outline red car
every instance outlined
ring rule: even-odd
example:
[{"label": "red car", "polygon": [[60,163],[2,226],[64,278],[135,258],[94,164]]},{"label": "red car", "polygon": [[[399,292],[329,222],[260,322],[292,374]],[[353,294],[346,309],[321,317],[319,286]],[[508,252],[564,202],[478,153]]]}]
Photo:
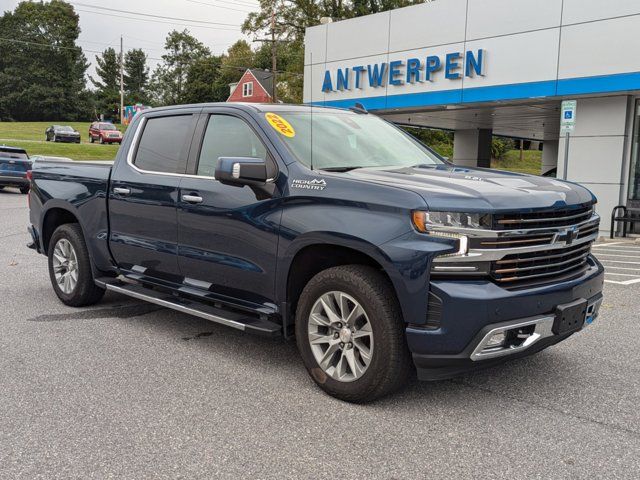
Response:
[{"label": "red car", "polygon": [[122,144],[122,134],[112,123],[104,122],[93,122],[89,129],[89,139],[92,144],[97,140],[100,144],[109,143],[115,143]]}]

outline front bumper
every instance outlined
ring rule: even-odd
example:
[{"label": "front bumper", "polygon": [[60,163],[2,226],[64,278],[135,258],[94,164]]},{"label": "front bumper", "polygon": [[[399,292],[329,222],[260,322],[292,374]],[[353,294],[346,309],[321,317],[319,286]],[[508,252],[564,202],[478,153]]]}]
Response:
[{"label": "front bumper", "polygon": [[[414,325],[408,326],[406,330],[408,344],[421,380],[434,380],[448,378],[472,370],[497,364],[509,359],[527,356],[563,340],[575,332],[556,334],[548,331],[549,320],[554,318],[557,306],[568,304],[580,299],[586,299],[589,305],[594,305],[600,300],[604,277],[604,269],[594,257],[588,257],[589,269],[578,278],[549,285],[519,290],[507,290],[489,281],[453,280],[432,280],[430,287],[431,292],[442,300],[442,311],[439,329],[429,329]],[[489,331],[502,327],[510,327],[547,318],[536,331],[544,334],[524,347],[495,356],[479,356],[474,353]]]},{"label": "front bumper", "polygon": [[108,137],[103,137],[103,142],[106,143],[121,143],[122,141],[122,137],[112,137],[114,138]]},{"label": "front bumper", "polygon": [[20,176],[0,175],[0,186],[14,186],[19,187],[28,186],[30,183],[26,176]]},{"label": "front bumper", "polygon": [[64,136],[56,135],[55,140],[56,142],[67,143],[79,143],[82,141],[81,140],[80,136]]}]

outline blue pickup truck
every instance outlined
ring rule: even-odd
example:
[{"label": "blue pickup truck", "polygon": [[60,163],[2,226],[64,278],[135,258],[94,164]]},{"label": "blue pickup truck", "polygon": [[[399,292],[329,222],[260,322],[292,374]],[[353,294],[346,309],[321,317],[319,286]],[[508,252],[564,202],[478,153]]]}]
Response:
[{"label": "blue pickup truck", "polygon": [[574,335],[595,319],[602,298],[603,268],[590,252],[600,226],[592,193],[578,185],[549,178],[454,166],[392,124],[364,111],[281,105],[205,104],[154,109],[139,113],[127,131],[115,163],[37,161],[32,173],[30,223],[31,247],[47,256],[51,283],[59,299],[70,306],[95,304],[107,289],[252,333],[296,339],[302,359],[315,383],[331,395],[352,402],[368,402],[402,386],[415,367],[420,380],[438,380],[534,353]]}]

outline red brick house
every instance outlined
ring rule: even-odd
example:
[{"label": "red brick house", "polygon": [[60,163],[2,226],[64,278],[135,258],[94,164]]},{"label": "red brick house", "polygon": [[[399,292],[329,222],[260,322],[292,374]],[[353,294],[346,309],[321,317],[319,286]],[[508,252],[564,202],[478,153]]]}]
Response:
[{"label": "red brick house", "polygon": [[267,70],[251,69],[247,69],[239,81],[234,84],[230,84],[230,95],[226,102],[272,103],[273,80],[273,76],[271,72]]}]

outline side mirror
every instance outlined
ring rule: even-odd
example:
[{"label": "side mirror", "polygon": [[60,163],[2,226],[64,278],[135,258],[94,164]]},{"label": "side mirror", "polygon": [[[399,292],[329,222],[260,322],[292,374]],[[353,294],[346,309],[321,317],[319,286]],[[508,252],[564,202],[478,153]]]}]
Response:
[{"label": "side mirror", "polygon": [[267,169],[265,160],[257,158],[247,157],[219,157],[215,172],[215,178],[223,184],[242,186],[246,185],[251,186],[257,186],[264,185],[267,180]]}]

